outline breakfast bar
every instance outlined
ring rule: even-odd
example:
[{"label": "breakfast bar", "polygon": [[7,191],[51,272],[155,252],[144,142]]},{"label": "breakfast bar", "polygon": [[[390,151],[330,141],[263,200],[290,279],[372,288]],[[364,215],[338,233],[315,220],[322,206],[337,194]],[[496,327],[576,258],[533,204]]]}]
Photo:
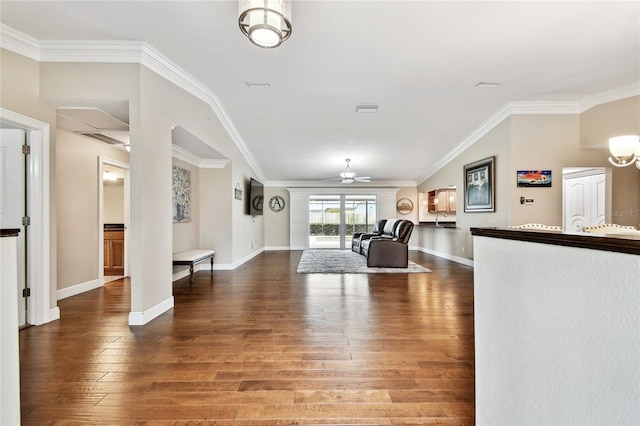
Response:
[{"label": "breakfast bar", "polygon": [[492,228],[472,228],[474,251],[474,295],[476,382],[476,421],[478,425],[487,424],[640,424],[640,361],[640,246],[640,235],[601,235]]}]

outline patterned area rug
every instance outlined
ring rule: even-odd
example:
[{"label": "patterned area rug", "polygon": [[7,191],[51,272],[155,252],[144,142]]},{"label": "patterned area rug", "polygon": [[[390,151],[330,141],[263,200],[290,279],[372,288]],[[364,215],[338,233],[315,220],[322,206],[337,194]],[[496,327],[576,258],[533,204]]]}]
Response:
[{"label": "patterned area rug", "polygon": [[298,273],[429,273],[432,271],[411,261],[409,263],[408,268],[371,268],[367,267],[365,257],[350,250],[339,250],[321,249],[319,250],[305,250],[302,255],[297,270]]}]

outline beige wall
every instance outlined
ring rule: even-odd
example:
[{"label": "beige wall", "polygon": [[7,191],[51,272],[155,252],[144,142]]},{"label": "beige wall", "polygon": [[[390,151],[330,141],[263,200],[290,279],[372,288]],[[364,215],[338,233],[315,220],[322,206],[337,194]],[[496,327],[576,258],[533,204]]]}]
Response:
[{"label": "beige wall", "polygon": [[[242,209],[232,205],[233,189],[232,180],[241,181],[255,175],[209,105],[191,95],[142,66],[125,64],[35,63],[3,51],[3,90],[5,80],[4,76],[25,65],[33,67],[23,74],[34,77],[29,81],[16,70],[16,82],[26,82],[22,92],[14,94],[12,88],[6,91],[16,96],[16,104],[33,103],[32,114],[15,106],[13,110],[38,118],[44,104],[38,97],[46,98],[53,103],[71,100],[124,100],[129,102],[131,149],[131,242],[132,312],[144,312],[157,304],[166,302],[172,295],[171,254],[173,250],[171,211],[171,124],[178,124],[231,160],[233,165],[212,173],[218,180],[205,187],[202,178],[200,189],[208,199],[216,200],[212,212],[203,211],[204,206],[200,206],[200,215],[214,228],[204,229],[200,226],[200,242],[204,245],[214,239],[217,260],[230,263],[251,254],[250,240],[263,240],[263,221],[253,221]],[[59,273],[65,277],[63,285],[52,289],[53,297],[58,288],[86,281],[87,274],[80,270],[78,276],[67,277],[67,262],[63,259],[58,265],[66,270]],[[48,120],[55,129],[55,109],[50,106]],[[60,220],[66,228],[71,226],[64,215]],[[89,254],[78,245],[72,251]],[[11,108],[12,102],[6,102],[3,96],[3,107]],[[97,269],[95,258],[89,269]],[[58,166],[67,168],[63,160]],[[62,251],[51,250],[54,256]],[[223,215],[216,216],[223,209]]]},{"label": "beige wall", "polygon": [[[265,246],[269,249],[288,249],[290,245],[290,202],[289,193],[284,187],[265,187],[265,208],[264,212],[265,230]],[[268,203],[272,196],[281,196],[285,201],[285,208],[279,212],[274,212],[268,207]]]},{"label": "beige wall", "polygon": [[[201,248],[212,249],[216,251],[215,262],[225,264],[233,263],[233,239],[231,222],[233,222],[233,204],[238,205],[244,203],[231,198],[230,191],[235,185],[232,181],[230,169],[233,167],[229,164],[223,169],[200,169],[200,242]],[[217,196],[213,194],[223,194],[227,197]]]},{"label": "beige wall", "polygon": [[98,210],[99,205],[98,192],[101,180],[98,174],[98,157],[103,156],[115,160],[127,163],[129,158],[128,152],[98,141],[62,130],[56,130],[57,138],[56,161],[57,165],[56,186],[57,223],[58,237],[57,243],[58,263],[57,290],[62,289],[98,279],[99,265],[98,253],[99,237]]},{"label": "beige wall", "polygon": [[119,224],[124,224],[124,184],[120,183],[104,183],[103,188],[104,201],[103,208],[103,217],[104,223]]},{"label": "beige wall", "polygon": [[[473,227],[484,227],[505,226],[510,221],[511,210],[509,190],[511,181],[509,177],[511,173],[511,119],[506,119],[444,167],[418,187],[419,192],[426,192],[439,188],[455,185],[457,189],[457,229],[419,226],[417,230],[419,236],[418,243],[420,247],[440,253],[464,259],[472,259],[472,241],[469,229]],[[495,172],[496,176],[495,189],[495,213],[487,213],[483,212],[469,213],[464,213],[463,184],[463,166],[495,155]]]},{"label": "beige wall", "polygon": [[[56,145],[55,128],[56,113],[55,108],[38,97],[39,91],[40,67],[39,63],[0,48],[1,77],[0,82],[0,105],[4,108],[12,111],[50,124],[50,143],[49,147],[50,167],[50,173],[53,177],[56,172],[56,160],[55,149]],[[50,236],[50,269],[49,276],[50,284],[49,305],[50,309],[57,306],[57,257],[56,204],[55,179],[51,178],[50,183]]]},{"label": "beige wall", "polygon": [[[457,231],[420,227],[421,247],[451,256],[472,258],[470,227],[496,226],[501,227],[532,222],[553,225],[562,225],[562,172],[564,167],[611,167],[607,160],[609,155],[606,142],[610,136],[622,133],[640,133],[639,96],[597,106],[579,115],[514,115],[504,121],[446,166],[419,186],[419,191],[424,192],[443,186],[448,186],[455,178],[458,191]],[[497,180],[495,213],[463,213],[462,166],[490,155],[496,155],[496,166]],[[612,168],[612,210],[610,217],[611,222],[638,226],[640,207],[640,173],[635,167]],[[517,188],[516,170],[535,170],[552,169],[553,182],[551,188]],[[520,205],[520,196],[535,200],[532,205]],[[467,247],[464,253],[460,252],[462,247]]]}]

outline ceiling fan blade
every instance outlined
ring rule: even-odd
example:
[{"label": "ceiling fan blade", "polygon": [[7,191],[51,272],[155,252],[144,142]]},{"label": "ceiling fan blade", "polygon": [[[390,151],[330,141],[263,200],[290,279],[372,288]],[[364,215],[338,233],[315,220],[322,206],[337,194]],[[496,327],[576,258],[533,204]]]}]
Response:
[{"label": "ceiling fan blade", "polygon": [[360,177],[355,177],[354,180],[360,182],[371,182],[372,180],[372,178],[368,176],[364,176]]},{"label": "ceiling fan blade", "polygon": [[341,181],[344,179],[340,178],[332,178],[328,179],[322,179],[322,181]]}]

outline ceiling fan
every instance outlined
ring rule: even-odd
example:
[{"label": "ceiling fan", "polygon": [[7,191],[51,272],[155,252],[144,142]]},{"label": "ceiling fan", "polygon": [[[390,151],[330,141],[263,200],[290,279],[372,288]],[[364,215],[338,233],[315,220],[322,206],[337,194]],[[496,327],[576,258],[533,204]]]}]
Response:
[{"label": "ceiling fan", "polygon": [[351,160],[350,158],[346,158],[346,167],[344,171],[339,174],[340,178],[326,179],[324,181],[339,181],[343,184],[350,184],[356,182],[371,182],[372,178],[369,176],[362,176],[358,177],[350,168],[349,164]]}]

